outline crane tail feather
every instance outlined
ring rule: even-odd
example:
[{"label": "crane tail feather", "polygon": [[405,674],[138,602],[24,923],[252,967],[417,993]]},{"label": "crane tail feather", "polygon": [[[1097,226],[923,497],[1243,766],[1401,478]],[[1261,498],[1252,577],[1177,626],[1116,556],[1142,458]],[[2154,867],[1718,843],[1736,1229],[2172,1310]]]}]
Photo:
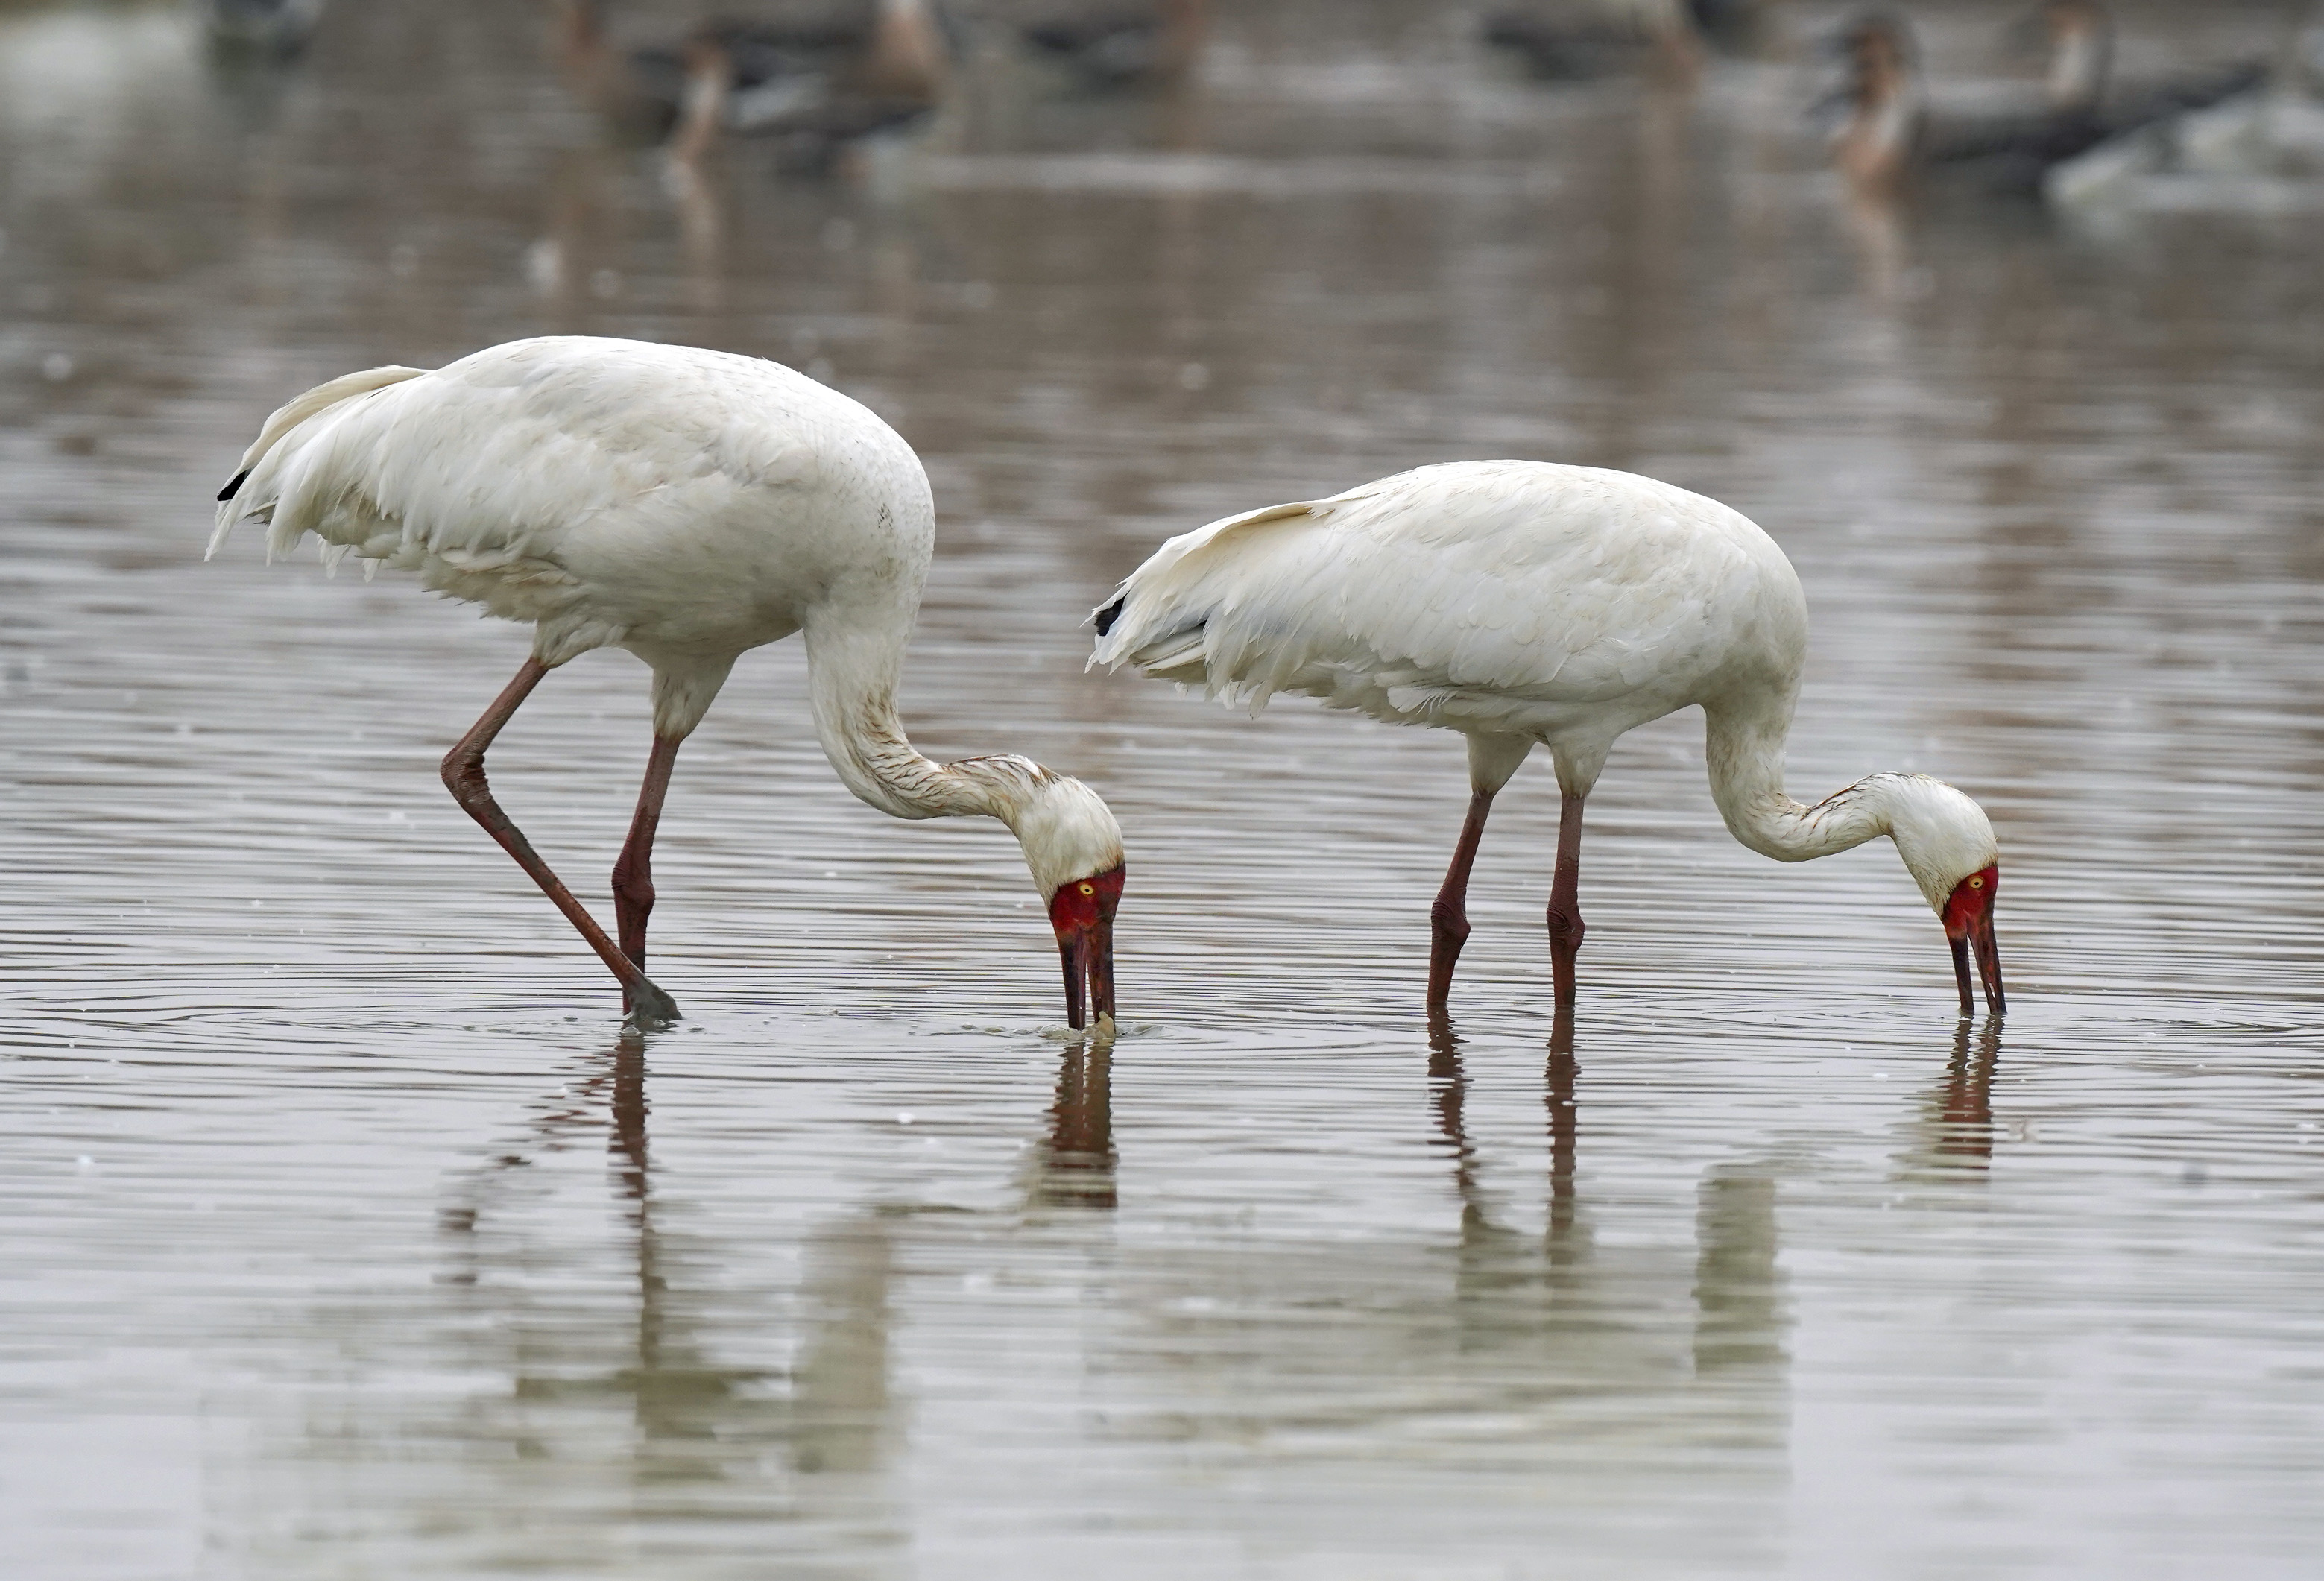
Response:
[{"label": "crane tail feather", "polygon": [[[248,518],[272,523],[283,495],[284,473],[298,458],[310,435],[307,425],[349,401],[404,381],[422,376],[428,370],[390,365],[350,374],[309,389],[272,413],[256,439],[241,458],[239,470],[217,495],[217,522],[204,558],[214,557],[239,521]],[[303,530],[303,514],[295,511],[270,534],[268,559],[293,546]]]}]

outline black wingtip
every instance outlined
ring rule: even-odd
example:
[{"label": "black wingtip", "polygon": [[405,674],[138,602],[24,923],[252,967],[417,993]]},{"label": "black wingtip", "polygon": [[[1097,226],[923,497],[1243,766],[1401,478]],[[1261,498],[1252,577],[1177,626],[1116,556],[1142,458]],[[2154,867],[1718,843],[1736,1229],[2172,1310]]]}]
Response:
[{"label": "black wingtip", "polygon": [[1127,597],[1123,595],[1119,596],[1109,605],[1095,613],[1093,622],[1097,633],[1102,636],[1108,634],[1121,614]]},{"label": "black wingtip", "polygon": [[235,476],[219,493],[217,496],[218,502],[223,503],[233,499],[241,486],[250,475],[250,468],[244,468]]}]

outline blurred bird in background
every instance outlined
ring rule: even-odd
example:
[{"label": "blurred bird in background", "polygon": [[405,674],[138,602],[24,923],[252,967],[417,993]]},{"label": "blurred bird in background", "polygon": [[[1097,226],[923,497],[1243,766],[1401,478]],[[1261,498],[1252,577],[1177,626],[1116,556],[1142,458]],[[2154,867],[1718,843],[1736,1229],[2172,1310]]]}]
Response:
[{"label": "blurred bird in background", "polygon": [[1076,5],[1065,0],[993,0],[992,20],[1003,23],[1028,55],[1069,72],[1084,86],[1102,90],[1174,81],[1186,75],[1198,59],[1207,32],[1207,0],[1097,0]]},{"label": "blurred bird in background", "polygon": [[1484,18],[1480,32],[1484,42],[1517,60],[1530,77],[1540,81],[1582,81],[1651,68],[1691,77],[1701,66],[1707,43],[1736,52],[1748,47],[1756,36],[1759,15],[1758,0],[1563,0],[1548,4],[1536,3],[1493,12]]},{"label": "blurred bird in background", "polygon": [[2132,85],[2110,81],[2115,37],[2111,16],[2094,0],[2050,0],[2038,14],[2039,32],[2048,47],[2048,65],[2039,91],[2026,96],[1932,94],[1925,79],[1918,41],[1904,13],[1886,10],[1861,13],[1845,23],[1832,42],[1845,63],[1845,81],[1818,109],[1841,111],[1831,137],[1833,163],[1852,180],[1869,187],[1893,186],[1913,170],[1948,167],[1965,171],[1993,190],[2033,193],[2052,167],[2150,122],[2246,90],[2265,75],[2257,63],[2238,61]]},{"label": "blurred bird in background", "polygon": [[286,60],[302,52],[322,16],[327,0],[198,0],[205,32],[214,49]]},{"label": "blurred bird in background", "polygon": [[783,169],[821,171],[856,141],[918,125],[941,103],[954,51],[931,0],[872,0],[763,20],[708,22],[672,42],[624,49],[612,42],[599,0],[558,0],[558,51],[568,83],[622,132],[641,140],[669,141],[674,155],[698,159],[721,134],[769,139]]},{"label": "blurred bird in background", "polygon": [[2314,201],[2324,186],[2324,5],[2318,5],[2264,79],[2199,106],[2179,103],[2046,172],[2043,193],[2054,206],[2077,210],[2157,201],[2181,208],[2268,208]]}]

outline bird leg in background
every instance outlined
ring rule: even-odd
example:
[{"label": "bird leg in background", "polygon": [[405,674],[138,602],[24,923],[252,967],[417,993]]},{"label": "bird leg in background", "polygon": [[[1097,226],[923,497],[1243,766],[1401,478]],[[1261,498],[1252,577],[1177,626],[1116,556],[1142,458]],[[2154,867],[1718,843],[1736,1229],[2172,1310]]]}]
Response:
[{"label": "bird leg in background", "polygon": [[641,1018],[667,1022],[678,1019],[677,1005],[621,952],[534,850],[490,794],[484,768],[484,754],[511,717],[549,671],[549,666],[531,657],[473,727],[446,756],[441,768],[443,781],[465,810],[508,852],[567,917],[623,985],[626,997]]},{"label": "bird leg in background", "polygon": [[1431,1012],[1445,1009],[1456,960],[1471,930],[1465,916],[1465,895],[1473,863],[1495,792],[1475,789],[1445,881],[1431,908],[1432,944],[1426,1004]]},{"label": "bird leg in background", "polygon": [[1578,905],[1579,863],[1584,797],[1569,793],[1562,798],[1560,829],[1552,894],[1547,911],[1547,926],[1553,959],[1555,1009],[1567,1012],[1574,1005],[1576,994],[1575,962],[1585,930]]},{"label": "bird leg in background", "polygon": [[[646,963],[647,924],[655,898],[650,872],[651,850],[679,742],[656,735],[628,838],[613,868],[612,881],[621,954],[641,971]],[[625,989],[625,1009],[631,1008]]]}]

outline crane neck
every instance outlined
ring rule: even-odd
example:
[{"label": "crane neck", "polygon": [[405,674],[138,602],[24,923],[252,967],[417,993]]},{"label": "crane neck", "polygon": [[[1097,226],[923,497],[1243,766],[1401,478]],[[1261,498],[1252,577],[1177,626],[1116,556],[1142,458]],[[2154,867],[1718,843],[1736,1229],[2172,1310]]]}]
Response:
[{"label": "crane neck", "polygon": [[941,764],[916,750],[903,728],[896,701],[908,616],[899,630],[886,630],[886,622],[858,625],[843,620],[809,625],[805,632],[813,715],[818,739],[835,772],[854,796],[890,816],[908,819],[986,815],[1016,827],[1019,815],[1049,772],[1020,756],[977,757]]},{"label": "crane neck", "polygon": [[1784,752],[1793,701],[1789,695],[1762,703],[1706,705],[1706,759],[1711,793],[1729,832],[1744,846],[1768,857],[1787,862],[1809,860],[1841,852],[1891,832],[1891,776],[1875,774],[1809,806],[1794,800],[1784,790]]}]

